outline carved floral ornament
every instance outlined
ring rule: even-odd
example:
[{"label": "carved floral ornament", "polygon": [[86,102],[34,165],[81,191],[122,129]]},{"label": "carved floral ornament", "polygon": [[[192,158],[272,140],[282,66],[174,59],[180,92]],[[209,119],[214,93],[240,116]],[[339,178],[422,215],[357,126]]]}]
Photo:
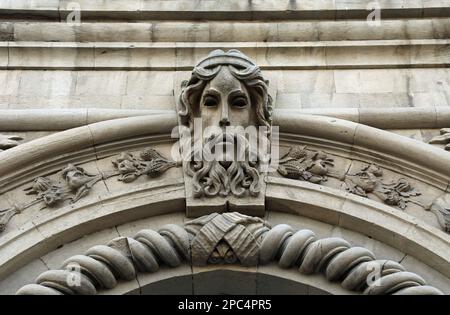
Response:
[{"label": "carved floral ornament", "polygon": [[[305,181],[315,184],[321,184],[327,181],[329,176],[343,181],[345,189],[351,193],[367,198],[372,194],[382,200],[385,204],[405,209],[410,202],[414,203],[435,214],[444,231],[450,232],[450,205],[442,198],[438,198],[430,205],[425,205],[413,198],[421,194],[405,178],[394,182],[388,183],[383,182],[383,170],[375,164],[368,164],[355,174],[346,174],[343,179],[333,172],[334,162],[325,152],[308,150],[306,146],[292,146],[280,160],[277,172],[287,178]],[[172,167],[179,167],[180,163],[168,159],[153,148],[147,148],[135,156],[128,152],[123,152],[113,160],[111,170],[105,173],[97,174],[90,174],[81,167],[70,164],[65,167],[60,173],[62,181],[57,181],[44,177],[36,178],[30,186],[25,189],[26,195],[36,195],[35,199],[26,204],[17,204],[8,209],[0,210],[0,232],[4,231],[9,221],[17,214],[37,204],[42,204],[42,208],[53,208],[62,207],[66,202],[75,203],[87,196],[94,185],[103,180],[116,176],[120,182],[131,183],[141,176],[145,175],[149,178],[158,177]]]},{"label": "carved floral ornament", "polygon": [[60,172],[61,181],[57,181],[44,177],[36,178],[31,185],[24,190],[27,195],[36,195],[35,199],[28,203],[20,205],[18,204],[8,209],[0,210],[0,232],[4,231],[9,221],[17,214],[37,204],[42,204],[42,209],[47,208],[55,208],[63,206],[66,200],[73,204],[88,195],[93,186],[103,180],[113,177],[118,177],[118,180],[127,183],[131,183],[139,177],[145,175],[151,178],[159,176],[170,168],[180,166],[177,162],[171,161],[152,148],[147,148],[139,153],[139,158],[128,152],[122,153],[112,161],[113,166],[109,172],[98,174],[91,174],[81,167],[69,164]]},{"label": "carved floral ornament", "polygon": [[171,224],[163,227],[157,231],[149,230],[142,230],[133,237],[121,237],[114,239],[106,245],[94,246],[81,255],[72,256],[63,263],[61,269],[47,271],[38,276],[36,283],[27,285],[18,290],[18,295],[50,295],[75,294],[94,295],[100,290],[113,289],[120,280],[130,281],[136,279],[136,273],[155,273],[161,265],[177,267],[186,262],[194,266],[203,266],[207,264],[241,264],[247,266],[264,265],[277,260],[279,268],[295,268],[304,275],[323,273],[329,282],[339,282],[346,289],[371,295],[388,294],[402,295],[407,294],[434,295],[443,293],[439,290],[428,285],[419,275],[409,272],[399,263],[389,260],[377,260],[374,254],[366,248],[353,246],[343,239],[334,237],[318,239],[311,230],[295,230],[289,225],[281,224],[272,228],[260,218],[246,216],[239,213],[214,213],[186,223],[182,226]]},{"label": "carved floral ornament", "polygon": [[433,212],[437,218],[439,223],[444,231],[450,232],[450,207],[446,201],[442,198],[438,198],[429,205],[425,205],[414,197],[422,195],[406,179],[402,178],[396,181],[387,183],[383,181],[383,171],[377,164],[369,164],[353,175],[348,173],[342,178],[333,171],[334,165],[334,160],[328,156],[325,152],[308,150],[306,146],[294,146],[289,148],[288,152],[279,160],[278,173],[284,177],[292,179],[306,181],[316,184],[322,184],[327,181],[328,177],[333,177],[343,182],[346,190],[353,194],[367,198],[371,195],[375,196],[383,202],[388,205],[396,207],[402,210],[406,209],[408,203],[413,203],[420,206],[425,210]]}]

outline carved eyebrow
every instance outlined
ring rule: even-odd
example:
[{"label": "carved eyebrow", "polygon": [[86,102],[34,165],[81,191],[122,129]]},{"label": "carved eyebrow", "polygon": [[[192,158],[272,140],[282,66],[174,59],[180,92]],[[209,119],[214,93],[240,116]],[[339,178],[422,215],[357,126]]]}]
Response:
[{"label": "carved eyebrow", "polygon": [[205,93],[205,96],[210,95],[218,97],[220,97],[220,93],[216,90],[212,88],[208,89]]},{"label": "carved eyebrow", "polygon": [[229,94],[229,98],[232,98],[238,96],[245,97],[247,100],[248,98],[246,94],[245,94],[243,90],[239,89],[238,90],[234,90]]}]

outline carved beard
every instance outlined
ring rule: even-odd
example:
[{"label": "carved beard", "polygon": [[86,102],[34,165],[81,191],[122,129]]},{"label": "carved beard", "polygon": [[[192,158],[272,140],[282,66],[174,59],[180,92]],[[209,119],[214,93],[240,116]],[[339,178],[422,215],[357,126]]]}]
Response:
[{"label": "carved beard", "polygon": [[[237,197],[241,197],[245,195],[247,191],[252,196],[257,196],[260,192],[261,187],[260,182],[261,179],[258,167],[260,159],[260,154],[253,148],[250,145],[246,138],[242,136],[223,133],[211,137],[204,142],[203,149],[202,161],[191,161],[188,166],[188,174],[193,177],[193,193],[194,197],[199,198],[204,196],[208,197],[221,196],[225,197],[231,194]],[[205,159],[205,157],[211,156],[212,148],[223,145],[224,141],[230,140],[232,137],[234,146],[236,152],[244,153],[242,158],[230,161],[226,161],[215,159]],[[255,157],[256,161],[250,161],[250,155]]]}]

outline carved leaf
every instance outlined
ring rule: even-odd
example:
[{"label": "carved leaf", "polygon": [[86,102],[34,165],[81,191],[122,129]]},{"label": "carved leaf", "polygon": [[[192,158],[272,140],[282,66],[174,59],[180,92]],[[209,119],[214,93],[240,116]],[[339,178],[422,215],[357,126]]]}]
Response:
[{"label": "carved leaf", "polygon": [[306,146],[293,146],[287,154],[287,157],[298,160],[303,158],[307,156],[307,151],[305,150]]},{"label": "carved leaf", "polygon": [[5,230],[7,225],[12,218],[14,216],[19,213],[20,213],[20,208],[18,207],[13,207],[13,208],[2,210],[0,212],[0,233],[4,231]]},{"label": "carved leaf", "polygon": [[67,193],[65,189],[61,186],[55,183],[51,180],[43,177],[38,177],[40,178],[35,179],[33,185],[24,189],[27,195],[37,195],[36,200],[41,200],[48,206],[54,206],[63,200],[67,199]]},{"label": "carved leaf", "polygon": [[440,130],[440,133],[441,135],[433,137],[428,143],[431,144],[437,144],[446,145],[445,148],[445,150],[449,150],[450,152],[450,128],[444,128]]},{"label": "carved leaf", "polygon": [[450,133],[446,133],[448,134],[445,134],[433,137],[429,142],[431,144],[446,144],[450,142]]},{"label": "carved leaf", "polygon": [[322,152],[309,153],[305,150],[306,146],[293,146],[285,156],[279,161],[278,173],[287,178],[308,181],[312,183],[319,184],[327,180],[327,176],[329,172],[328,167],[334,167],[334,160],[328,157],[326,153]]},{"label": "carved leaf", "polygon": [[151,177],[157,177],[172,167],[178,166],[177,163],[169,160],[153,148],[148,148],[139,153],[140,159],[136,158],[130,153],[125,152],[120,154],[121,155],[112,162],[114,166],[119,172],[119,181],[122,181],[126,183],[130,183],[137,179],[141,175],[145,174]]},{"label": "carved leaf", "polygon": [[437,218],[439,223],[445,232],[450,233],[450,205],[442,198],[438,198],[438,199],[434,201],[432,205],[430,210],[435,214]]},{"label": "carved leaf", "polygon": [[158,159],[164,160],[168,160],[156,150],[152,148],[147,148],[142,151],[140,155],[141,159],[145,161],[150,161]]},{"label": "carved leaf", "polygon": [[23,138],[19,136],[14,135],[8,136],[0,134],[0,151],[9,149],[10,148],[17,146],[21,143],[18,142],[24,139]]},{"label": "carved leaf", "polygon": [[161,159],[158,159],[150,161],[145,169],[144,173],[151,177],[157,177],[170,168],[176,166],[176,163],[172,162],[167,162],[169,161]]}]

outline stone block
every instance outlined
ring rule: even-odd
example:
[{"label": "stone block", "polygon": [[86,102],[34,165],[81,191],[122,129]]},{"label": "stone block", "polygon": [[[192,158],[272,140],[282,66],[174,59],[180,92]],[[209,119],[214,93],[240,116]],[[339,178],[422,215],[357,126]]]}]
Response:
[{"label": "stone block", "polygon": [[165,71],[129,71],[126,75],[126,83],[127,81],[126,90],[126,95],[141,95],[145,96],[152,95],[168,95],[173,96],[173,86],[174,82],[173,77],[173,73]]},{"label": "stone block", "polygon": [[79,95],[83,96],[88,95],[93,95],[120,96],[126,94],[127,84],[127,73],[118,71],[101,71],[97,72],[87,71],[79,71],[77,77],[76,84],[75,95]]},{"label": "stone block", "polygon": [[360,94],[359,97],[360,108],[385,108],[408,107],[412,107],[413,101],[413,96],[406,93],[372,93],[368,94]]},{"label": "stone block", "polygon": [[63,262],[67,259],[75,255],[81,255],[90,248],[97,245],[105,245],[111,240],[115,238],[120,236],[115,228],[108,229],[93,233],[89,235],[86,235],[79,239],[69,243],[63,244],[55,250],[41,257],[41,260],[45,263],[48,268],[53,269],[57,269],[61,268]]},{"label": "stone block", "polygon": [[125,109],[142,110],[146,109],[163,110],[175,110],[175,100],[174,96],[149,95],[144,96],[142,95],[125,95],[121,97],[120,108]]},{"label": "stone block", "polygon": [[48,268],[40,259],[36,259],[25,266],[19,269],[5,278],[0,281],[0,294],[5,295],[14,295],[17,290],[23,286],[27,284],[33,283],[36,278],[43,272],[47,271]]},{"label": "stone block", "polygon": [[334,76],[335,90],[336,93],[361,93],[361,77],[360,70],[334,70],[333,72]]},{"label": "stone block", "polygon": [[14,24],[10,22],[1,22],[0,25],[0,40],[3,41],[10,41],[14,40]]},{"label": "stone block", "polygon": [[7,96],[0,96],[0,109],[8,109],[9,107],[9,98],[11,97]]},{"label": "stone block", "polygon": [[1,70],[0,73],[0,95],[2,96],[17,95],[18,93],[20,78],[22,74],[20,70]]},{"label": "stone block", "polygon": [[360,107],[359,94],[353,93],[333,93],[332,96],[329,106],[331,108],[358,108]]},{"label": "stone block", "polygon": [[47,97],[58,96],[67,96],[73,93],[77,81],[77,73],[69,71],[45,71],[40,70],[36,71],[22,71],[20,75],[20,82],[17,95],[22,96]]},{"label": "stone block", "polygon": [[[289,224],[295,231],[299,230],[308,229],[314,232],[317,238],[324,238],[328,237],[332,234],[333,230],[333,225],[306,217],[295,214],[278,211],[275,209],[270,209],[267,213],[266,218],[267,222],[273,227],[279,224]],[[283,211],[283,209],[279,209]]]},{"label": "stone block", "polygon": [[332,92],[334,83],[333,72],[326,70],[306,70],[298,71],[294,70],[290,71],[281,71],[281,79],[282,81],[279,85],[279,91],[286,93],[302,93],[306,92],[311,93],[323,93]]},{"label": "stone block", "polygon": [[187,220],[182,209],[181,208],[179,212],[154,216],[148,218],[133,222],[126,223],[118,226],[116,228],[120,236],[128,237],[132,237],[138,232],[145,229],[151,229],[157,231],[165,225],[170,224],[176,224],[182,226]]},{"label": "stone block", "polygon": [[402,258],[401,263],[407,270],[418,274],[429,284],[439,289],[446,294],[450,294],[450,279],[446,277],[442,274],[431,268],[419,260],[409,255],[407,255]]},{"label": "stone block", "polygon": [[[151,37],[151,41],[156,42],[208,42],[210,39],[210,32],[208,23],[200,22],[191,23],[185,22],[165,22],[163,23],[152,23],[150,31]],[[230,34],[225,31],[221,34]],[[221,40],[211,40],[214,41],[223,41]]]},{"label": "stone block", "polygon": [[256,63],[262,67],[274,67],[281,64],[287,68],[291,67],[294,68],[298,68],[300,64],[303,67],[316,67],[325,66],[327,63],[327,56],[325,52],[325,47],[291,47],[287,46],[282,48],[282,53],[280,50],[270,46],[261,44],[261,46],[257,51]]},{"label": "stone block", "polygon": [[330,107],[331,101],[332,101],[333,93],[310,93],[306,92],[301,94],[302,108],[326,108]]},{"label": "stone block", "polygon": [[301,102],[301,94],[293,93],[288,93],[290,94],[284,93],[278,93],[276,97],[276,108],[282,109],[283,108],[298,109],[302,107]]},{"label": "stone block", "polygon": [[167,48],[156,45],[155,49],[150,53],[148,49],[137,47],[137,44],[129,44],[125,45],[120,45],[116,48],[110,47],[101,47],[95,48],[95,66],[105,68],[134,68],[135,70],[146,69],[160,69],[164,68],[175,69],[176,63],[175,56],[176,58],[176,50],[172,48]]},{"label": "stone block", "polygon": [[408,92],[406,76],[402,72],[393,70],[384,70],[373,69],[371,70],[361,70],[359,80],[360,78],[361,92],[367,94],[390,93],[404,93]]},{"label": "stone block", "polygon": [[416,107],[431,107],[450,106],[448,93],[439,92],[437,91],[438,92],[421,93],[421,92],[413,94],[413,106]]},{"label": "stone block", "polygon": [[314,41],[319,40],[322,35],[318,29],[320,24],[312,22],[300,22],[284,21],[277,24],[278,34],[278,41]]},{"label": "stone block", "polygon": [[409,91],[415,94],[419,92],[420,93],[444,91],[450,86],[450,69],[429,68],[431,69],[410,69],[408,79]]},{"label": "stone block", "polygon": [[[26,44],[15,43],[9,47],[9,59],[8,66],[14,68],[14,67],[21,68],[44,68],[66,69],[83,68],[94,68],[93,48],[79,43],[76,47],[71,47],[70,44],[52,44],[46,43],[42,45],[30,46]],[[0,49],[0,66],[3,64],[2,49]]]},{"label": "stone block", "polygon": [[261,23],[256,22],[254,23],[244,23],[240,22],[230,23],[217,22],[209,24],[209,40],[213,42],[264,42],[276,39],[277,35],[277,24]]}]

